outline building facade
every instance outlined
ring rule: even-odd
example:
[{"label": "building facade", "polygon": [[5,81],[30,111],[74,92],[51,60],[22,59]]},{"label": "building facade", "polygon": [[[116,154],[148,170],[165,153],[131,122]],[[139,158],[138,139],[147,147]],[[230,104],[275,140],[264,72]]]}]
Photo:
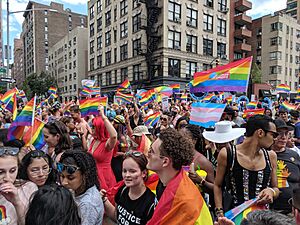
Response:
[{"label": "building facade", "polygon": [[299,21],[300,17],[300,0],[287,0],[287,2],[286,13]]},{"label": "building facade", "polygon": [[0,66],[4,66],[4,55],[3,48],[4,50],[3,41],[3,23],[2,25],[3,18],[2,5],[2,1],[0,1]]},{"label": "building facade", "polygon": [[298,90],[299,80],[300,52],[300,25],[298,24],[296,19],[282,12],[278,12],[273,15],[268,15],[257,19],[253,21],[252,32],[253,32],[252,51],[254,57],[254,61],[261,67],[262,73],[262,81],[270,84],[274,88],[279,84],[283,83],[289,85],[292,91]]},{"label": "building facade", "polygon": [[87,28],[77,27],[70,32],[61,40],[49,49],[49,74],[57,78],[58,86],[58,90],[61,101],[68,101],[75,98],[75,96],[78,96],[81,86],[81,80],[87,77],[87,65],[88,43]]},{"label": "building facade", "polygon": [[230,61],[236,60],[250,56],[251,49],[251,45],[249,44],[249,40],[251,40],[252,34],[250,27],[252,22],[252,18],[245,13],[252,8],[252,3],[247,0],[231,0],[230,3],[230,9],[232,9],[230,12],[230,32],[229,55]]},{"label": "building facade", "polygon": [[226,64],[229,52],[229,0],[206,0],[202,2],[187,0],[165,0],[157,1],[135,0],[131,1],[127,0],[116,1],[112,0],[89,0],[88,5],[89,11],[88,15],[89,37],[88,62],[89,78],[96,80],[104,92],[113,92],[124,79],[128,78],[134,88],[148,88],[173,83],[181,83],[182,87],[193,78],[194,72],[206,70],[216,65],[216,59],[221,59],[221,64]]},{"label": "building facade", "polygon": [[25,80],[23,74],[23,67],[24,69],[23,60],[23,54],[24,48],[22,38],[15,38],[14,41],[14,51],[13,49],[14,61],[12,71],[12,79],[13,77],[16,81],[16,84],[18,88],[21,88]]},{"label": "building facade", "polygon": [[[26,10],[31,9],[35,9],[35,11],[29,11],[24,13],[24,21],[22,27],[22,34],[24,45],[24,76],[26,77],[34,73],[40,74],[42,72],[47,72],[49,68],[49,57],[48,50],[77,26],[86,27],[87,17],[83,15],[72,12],[70,9],[64,9],[63,5],[58,3],[52,2],[48,5],[44,5],[33,1],[29,1]],[[48,9],[46,10],[36,10],[39,9]]]}]

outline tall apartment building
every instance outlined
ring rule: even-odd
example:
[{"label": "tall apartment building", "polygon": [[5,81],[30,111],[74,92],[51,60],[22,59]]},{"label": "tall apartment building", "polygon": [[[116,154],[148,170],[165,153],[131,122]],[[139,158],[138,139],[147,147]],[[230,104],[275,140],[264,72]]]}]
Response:
[{"label": "tall apartment building", "polygon": [[89,46],[88,52],[89,78],[96,80],[105,92],[115,91],[117,87],[127,76],[134,88],[149,88],[165,84],[178,83],[184,84],[190,81],[195,71],[202,71],[214,66],[216,58],[221,58],[221,64],[227,63],[229,48],[228,44],[229,36],[229,0],[207,0],[203,1],[191,0],[155,0],[151,1],[145,0],[123,0],[119,1],[113,0],[90,0],[88,4]]},{"label": "tall apartment building", "polygon": [[81,80],[87,77],[87,65],[88,43],[88,34],[87,36],[88,28],[77,27],[70,32],[62,39],[49,49],[49,74],[57,78],[58,85],[61,101],[68,101],[75,98],[73,97],[78,95],[79,90],[81,87]]},{"label": "tall apartment building", "polygon": [[299,21],[300,19],[300,0],[287,0],[287,2],[286,13]]},{"label": "tall apartment building", "polygon": [[249,28],[252,22],[252,18],[245,13],[252,8],[252,3],[247,0],[231,0],[230,3],[230,32],[229,55],[230,61],[238,60],[239,59],[244,58],[250,55],[251,47],[248,40],[251,39],[252,33]]},{"label": "tall apartment building", "polygon": [[15,38],[14,41],[14,48],[13,52],[14,58],[14,62],[12,72],[12,79],[13,77],[16,81],[16,83],[17,87],[21,88],[25,80],[23,74],[23,67],[24,69],[23,62],[23,57],[24,59],[23,51],[24,49],[23,42],[22,38]]},{"label": "tall apartment building", "polygon": [[270,84],[275,88],[275,86],[282,83],[289,85],[292,91],[298,90],[299,80],[300,47],[300,24],[298,24],[296,19],[282,12],[278,12],[273,15],[268,15],[257,19],[253,21],[253,26],[252,30],[253,34],[253,40],[252,45],[254,60],[256,62],[261,66],[262,74],[262,82],[266,82]]},{"label": "tall apartment building", "polygon": [[31,9],[49,9],[47,10],[26,11],[23,15],[25,19],[22,26],[22,33],[24,45],[24,73],[25,77],[33,73],[40,74],[42,71],[47,72],[49,68],[49,53],[48,55],[49,48],[53,46],[67,34],[77,26],[86,27],[87,21],[87,16],[73,12],[69,9],[64,9],[63,4],[52,2],[51,1],[50,6],[31,1],[29,1],[26,10]]}]

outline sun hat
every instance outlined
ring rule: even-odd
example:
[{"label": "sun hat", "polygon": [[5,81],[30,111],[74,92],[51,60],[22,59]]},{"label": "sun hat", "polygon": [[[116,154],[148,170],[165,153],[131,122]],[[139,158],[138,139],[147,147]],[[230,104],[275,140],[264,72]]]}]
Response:
[{"label": "sun hat", "polygon": [[236,139],[240,137],[241,136],[243,136],[246,131],[246,129],[244,128],[232,128],[232,123],[229,121],[220,121],[215,124],[215,130],[213,131],[204,131],[203,133],[203,137],[209,141],[216,143],[226,143]]},{"label": "sun hat", "polygon": [[113,121],[117,123],[119,123],[123,125],[125,125],[125,118],[121,115],[117,115],[114,119]]},{"label": "sun hat", "polygon": [[152,134],[149,132],[147,127],[142,125],[141,125],[139,126],[138,126],[133,129],[133,134],[131,135],[136,136],[142,136],[143,134],[148,135]]}]

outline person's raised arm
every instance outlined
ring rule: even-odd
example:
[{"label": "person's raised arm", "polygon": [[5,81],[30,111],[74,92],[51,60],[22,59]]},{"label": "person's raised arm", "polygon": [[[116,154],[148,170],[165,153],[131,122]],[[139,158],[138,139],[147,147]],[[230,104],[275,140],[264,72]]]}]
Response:
[{"label": "person's raised arm", "polygon": [[105,115],[104,113],[104,109],[103,105],[99,105],[98,109],[99,111],[99,113],[104,122],[104,124],[109,134],[109,138],[106,143],[105,148],[110,151],[113,150],[117,142],[117,133],[115,129],[109,120]]}]

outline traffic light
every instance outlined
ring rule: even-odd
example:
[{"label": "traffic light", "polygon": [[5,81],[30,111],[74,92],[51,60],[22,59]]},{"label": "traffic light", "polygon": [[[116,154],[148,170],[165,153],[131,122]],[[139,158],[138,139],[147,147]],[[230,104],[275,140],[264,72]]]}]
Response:
[{"label": "traffic light", "polygon": [[218,57],[216,60],[216,66],[218,66],[220,62],[220,59]]}]

